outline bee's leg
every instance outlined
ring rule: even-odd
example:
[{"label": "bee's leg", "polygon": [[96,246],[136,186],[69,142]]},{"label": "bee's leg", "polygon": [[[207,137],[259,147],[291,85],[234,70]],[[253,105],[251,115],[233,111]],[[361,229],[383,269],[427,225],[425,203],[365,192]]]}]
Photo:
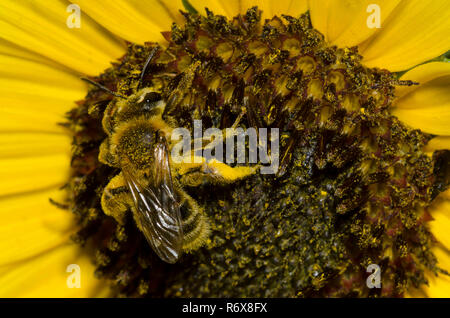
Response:
[{"label": "bee's leg", "polygon": [[170,95],[166,97],[167,104],[166,105],[163,118],[167,118],[168,116],[172,116],[179,111],[179,107],[182,103],[186,96],[185,92],[189,90],[192,85],[193,81],[194,81],[197,68],[201,65],[201,61],[197,61],[192,63],[188,68],[184,70],[180,79],[178,82],[177,87],[171,91]]},{"label": "bee's leg", "polygon": [[205,161],[202,172],[208,175],[214,181],[225,184],[234,182],[238,180],[243,179],[253,174],[257,171],[258,167],[256,166],[251,167],[249,166],[240,166],[232,167],[222,162],[213,159],[208,162]]},{"label": "bee's leg", "polygon": [[197,186],[205,182],[209,182],[221,184],[228,184],[247,177],[254,174],[259,168],[258,166],[240,166],[232,167],[215,159],[208,161],[203,157],[195,157],[193,155],[190,163],[180,163],[174,164],[177,173],[181,176],[180,181],[183,184],[189,186]]},{"label": "bee's leg", "polygon": [[109,135],[113,134],[114,132],[114,118],[117,114],[117,110],[121,108],[119,107],[125,103],[125,101],[121,99],[113,99],[107,106],[104,112],[104,114],[102,120],[102,126],[104,131]]},{"label": "bee's leg", "polygon": [[101,144],[99,150],[98,160],[102,163],[113,167],[120,167],[119,163],[116,161],[114,155],[111,153],[110,148],[110,142],[109,138],[105,138],[105,139]]},{"label": "bee's leg", "polygon": [[[183,236],[184,240],[183,245],[183,250],[188,252],[197,249],[205,243],[210,233],[210,229],[208,219],[204,214],[202,210],[194,199],[190,196],[178,185],[175,188],[177,193],[180,206],[180,211],[182,216]],[[112,217],[120,224],[124,224],[128,211],[133,211],[134,205],[132,198],[125,180],[121,172],[112,178],[104,190],[101,199],[101,205],[105,214]]]},{"label": "bee's leg", "polygon": [[124,224],[127,211],[129,211],[133,205],[133,202],[128,188],[122,173],[120,173],[112,178],[103,191],[101,201],[101,205],[103,210],[105,214],[112,217],[120,224]]},{"label": "bee's leg", "polygon": [[[255,173],[259,168],[259,166],[240,166],[232,167],[225,163],[216,159],[208,160],[202,156],[195,155],[200,151],[211,150],[211,147],[215,147],[219,143],[225,144],[229,138],[234,138],[235,134],[231,133],[230,136],[225,128],[219,136],[216,136],[214,142],[211,142],[210,137],[203,137],[195,139],[191,142],[191,149],[193,143],[193,149],[186,159],[190,160],[184,160],[178,171],[181,176],[182,174],[182,182],[187,185],[194,186],[203,183],[205,178],[210,181],[223,184],[232,183],[236,181],[247,177]],[[242,118],[246,113],[244,108],[235,121],[231,128],[232,130],[236,128]]]},{"label": "bee's leg", "polygon": [[205,243],[210,233],[210,229],[208,219],[204,214],[202,209],[198,206],[197,202],[180,187],[177,187],[176,190],[179,198],[182,221],[183,233],[183,250],[187,252],[197,249]]}]

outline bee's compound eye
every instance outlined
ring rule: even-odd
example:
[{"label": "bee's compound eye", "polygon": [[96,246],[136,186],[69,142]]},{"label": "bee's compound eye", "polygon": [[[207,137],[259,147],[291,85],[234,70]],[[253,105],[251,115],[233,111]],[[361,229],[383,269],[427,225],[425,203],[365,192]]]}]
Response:
[{"label": "bee's compound eye", "polygon": [[162,98],[160,94],[156,92],[151,92],[146,94],[142,103],[142,107],[144,111],[150,111],[155,107],[157,106],[159,101],[161,101]]}]

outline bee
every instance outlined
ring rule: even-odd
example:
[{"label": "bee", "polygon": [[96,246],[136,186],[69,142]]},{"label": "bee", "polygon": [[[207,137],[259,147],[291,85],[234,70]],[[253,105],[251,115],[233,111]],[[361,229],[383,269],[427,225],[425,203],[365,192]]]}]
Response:
[{"label": "bee", "polygon": [[[190,163],[185,160],[180,162],[172,160],[170,153],[174,143],[172,135],[175,125],[169,118],[163,119],[167,104],[159,91],[149,87],[140,88],[138,84],[136,92],[127,97],[108,90],[114,97],[105,110],[101,124],[108,137],[100,145],[99,161],[110,166],[119,168],[120,172],[108,182],[102,193],[101,206],[106,215],[113,216],[120,225],[124,223],[127,212],[131,210],[136,224],[153,250],[163,261],[173,264],[179,259],[182,253],[199,248],[206,240],[209,234],[209,224],[208,219],[196,201],[184,190],[184,186],[196,186],[209,181],[221,184],[229,183],[253,174],[255,169],[244,167],[231,167],[224,163],[213,160],[208,162],[205,158],[197,158]],[[99,84],[88,80],[92,84],[107,91],[107,89]],[[141,75],[141,80],[149,61],[149,57]],[[194,157],[193,151],[187,156]]]}]

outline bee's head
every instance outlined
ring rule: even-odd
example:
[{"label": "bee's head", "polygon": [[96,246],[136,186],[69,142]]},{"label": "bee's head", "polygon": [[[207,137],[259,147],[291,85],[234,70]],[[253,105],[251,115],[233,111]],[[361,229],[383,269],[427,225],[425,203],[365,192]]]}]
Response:
[{"label": "bee's head", "polygon": [[144,118],[149,119],[156,116],[161,116],[164,110],[165,104],[160,93],[150,88],[144,88],[124,99],[117,98],[113,99],[107,107],[105,111],[102,124],[106,133],[111,134],[122,124],[138,118]]}]

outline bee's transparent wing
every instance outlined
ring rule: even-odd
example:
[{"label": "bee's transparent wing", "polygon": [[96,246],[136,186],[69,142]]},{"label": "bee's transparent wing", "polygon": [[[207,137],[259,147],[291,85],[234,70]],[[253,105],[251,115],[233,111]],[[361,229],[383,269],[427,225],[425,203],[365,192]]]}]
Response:
[{"label": "bee's transparent wing", "polygon": [[154,149],[154,160],[155,166],[153,179],[147,187],[143,186],[139,181],[134,172],[134,170],[128,163],[122,167],[123,174],[130,190],[135,204],[137,215],[137,221],[139,222],[144,235],[153,249],[162,260],[169,263],[175,263],[181,255],[182,250],[183,236],[180,211],[175,195],[171,176],[167,149],[165,141],[157,143]]}]

